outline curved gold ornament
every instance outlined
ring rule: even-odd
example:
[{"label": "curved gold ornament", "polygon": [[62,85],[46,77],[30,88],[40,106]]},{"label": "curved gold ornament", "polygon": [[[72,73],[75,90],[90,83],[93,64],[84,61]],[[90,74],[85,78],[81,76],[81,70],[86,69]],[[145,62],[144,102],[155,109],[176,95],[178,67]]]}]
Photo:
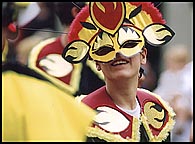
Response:
[{"label": "curved gold ornament", "polygon": [[144,106],[144,113],[148,120],[148,124],[149,124],[155,128],[159,129],[160,128],[162,127],[164,123],[165,113],[164,109],[160,108],[162,109],[159,110],[156,108],[160,106],[155,103],[151,102],[147,102]]},{"label": "curved gold ornament", "polygon": [[82,61],[86,56],[90,47],[87,42],[80,40],[76,40],[78,41],[74,41],[68,44],[64,50],[62,54],[62,57],[69,62],[74,63],[78,63]]}]

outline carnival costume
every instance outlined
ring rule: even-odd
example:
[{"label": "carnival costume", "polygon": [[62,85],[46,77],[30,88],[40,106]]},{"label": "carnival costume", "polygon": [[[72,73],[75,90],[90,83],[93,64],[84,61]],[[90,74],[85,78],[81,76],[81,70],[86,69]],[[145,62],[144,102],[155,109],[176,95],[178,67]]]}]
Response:
[{"label": "carnival costume", "polygon": [[[60,36],[56,38],[50,38],[43,41],[42,41],[34,47],[32,49],[28,57],[28,66],[37,72],[45,77],[55,85],[59,88],[70,94],[74,95],[87,94],[91,92],[95,89],[99,88],[100,86],[104,85],[103,76],[97,73],[95,69],[95,65],[92,61],[86,60],[86,62],[76,64],[72,64],[64,60],[61,56],[61,54],[64,48],[61,43],[60,38]],[[91,82],[96,81],[96,84],[95,84]],[[93,78],[91,80],[88,78]],[[88,84],[85,83],[88,82]]]},{"label": "carnival costume", "polygon": [[[67,141],[71,142],[73,141],[84,142],[86,138],[87,127],[92,124],[95,113],[94,111],[84,104],[78,104],[75,100],[73,96],[61,90],[52,84],[44,77],[35,71],[24,65],[14,60],[14,61],[8,57],[8,54],[11,49],[14,48],[12,43],[11,38],[16,38],[18,34],[13,27],[12,31],[9,26],[14,26],[12,25],[13,19],[13,15],[16,16],[15,3],[7,2],[3,2],[2,7],[2,76],[2,142],[47,142],[56,142]],[[23,2],[18,2],[21,4]],[[37,9],[32,9],[35,11]]]},{"label": "carnival costume", "polygon": [[140,119],[130,115],[119,108],[115,105],[111,98],[106,91],[105,87],[103,87],[90,94],[86,97],[82,98],[82,102],[88,105],[97,111],[97,113],[93,127],[89,129],[88,137],[91,137],[87,140],[91,141],[95,140],[100,141],[102,140],[110,142],[117,141],[117,142],[140,141],[157,141],[170,140],[169,133],[172,128],[173,128],[174,122],[173,118],[174,114],[173,110],[169,106],[168,104],[157,95],[147,90],[138,88],[137,93],[137,97],[136,97],[141,108],[140,115]]},{"label": "carnival costume", "polygon": [[47,78],[49,80],[55,85],[59,88],[63,89],[66,92],[70,94],[74,94],[77,90],[79,86],[80,78],[80,73],[82,65],[80,64],[76,64],[74,65],[70,63],[63,60],[61,56],[61,53],[63,49],[63,47],[60,40],[60,37],[56,38],[50,38],[39,43],[39,44],[32,48],[28,58],[28,66]]},{"label": "carnival costume", "polygon": [[[119,52],[126,57],[130,57],[140,52],[144,48],[146,43],[153,46],[160,46],[165,44],[171,40],[175,33],[167,26],[165,25],[165,21],[156,7],[150,2],[90,2],[88,6],[84,7],[77,16],[70,27],[69,39],[69,43],[65,48],[61,56],[66,60],[72,63],[78,63],[88,58],[95,61],[106,63],[113,60]],[[88,105],[97,111],[97,114],[93,126],[89,128],[88,135],[88,141],[106,141],[110,142],[119,141],[170,141],[170,132],[172,129],[175,122],[174,119],[175,113],[169,105],[157,95],[149,91],[142,89],[137,89],[137,93],[136,98],[140,107],[140,118],[137,118],[125,112],[115,105],[106,91],[105,86],[82,98],[81,101]]]},{"label": "carnival costume", "polygon": [[[54,37],[43,40],[39,43],[34,46],[30,52],[28,58],[28,66],[37,72],[45,77],[55,85],[59,88],[64,90],[66,92],[73,95],[88,94],[93,91],[105,84],[104,81],[103,76],[101,72],[96,71],[95,64],[93,61],[86,60],[81,63],[76,64],[72,64],[68,62],[63,60],[61,54],[66,44],[66,38],[69,30],[69,26],[73,19],[75,14],[80,11],[80,10],[85,4],[85,2],[71,2],[59,3],[54,3],[56,16],[58,17],[61,24],[64,28],[64,32],[57,31],[61,34],[57,37]],[[46,32],[57,32],[52,30]],[[93,83],[94,80],[97,83]],[[28,27],[24,29],[28,29]],[[38,31],[42,31],[41,29]]]},{"label": "carnival costume", "polygon": [[39,141],[50,142],[77,141],[84,142],[86,139],[86,128],[91,125],[95,113],[85,105],[78,104],[72,96],[68,94],[56,87],[47,80],[42,76],[31,69],[16,62],[12,63],[7,63],[7,62],[2,65],[2,142],[35,142]]}]

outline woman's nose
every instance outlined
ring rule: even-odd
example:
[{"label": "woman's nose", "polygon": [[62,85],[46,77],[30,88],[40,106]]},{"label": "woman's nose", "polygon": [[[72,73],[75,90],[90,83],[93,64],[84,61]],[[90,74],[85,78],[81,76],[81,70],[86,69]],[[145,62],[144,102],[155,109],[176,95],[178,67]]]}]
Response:
[{"label": "woman's nose", "polygon": [[121,52],[117,52],[116,54],[116,58],[119,57],[124,57],[124,56]]}]

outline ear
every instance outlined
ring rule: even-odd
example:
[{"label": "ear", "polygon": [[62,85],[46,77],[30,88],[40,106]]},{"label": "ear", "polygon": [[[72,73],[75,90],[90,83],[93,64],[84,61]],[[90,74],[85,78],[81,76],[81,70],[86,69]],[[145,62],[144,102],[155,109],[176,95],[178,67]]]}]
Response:
[{"label": "ear", "polygon": [[73,7],[71,11],[72,16],[75,18],[79,11],[80,10],[76,7]]},{"label": "ear", "polygon": [[140,53],[141,55],[141,64],[146,64],[147,60],[147,49],[145,48],[144,47]]},{"label": "ear", "polygon": [[101,69],[100,65],[96,62],[96,68],[99,72]]}]

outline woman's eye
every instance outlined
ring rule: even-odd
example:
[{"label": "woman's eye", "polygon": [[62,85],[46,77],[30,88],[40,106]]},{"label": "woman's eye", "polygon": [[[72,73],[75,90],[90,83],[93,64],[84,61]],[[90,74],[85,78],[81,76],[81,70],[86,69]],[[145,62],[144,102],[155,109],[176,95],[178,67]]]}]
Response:
[{"label": "woman's eye", "polygon": [[133,42],[129,43],[125,43],[122,47],[123,48],[133,48],[134,47],[139,43]]},{"label": "woman's eye", "polygon": [[113,51],[115,50],[111,47],[103,46],[101,47],[96,51],[92,53],[95,54],[99,56],[105,55],[111,52],[112,51]]},{"label": "woman's eye", "polygon": [[121,47],[122,48],[133,48],[137,46],[140,42],[143,42],[140,40],[127,40],[129,41],[124,42]]}]

